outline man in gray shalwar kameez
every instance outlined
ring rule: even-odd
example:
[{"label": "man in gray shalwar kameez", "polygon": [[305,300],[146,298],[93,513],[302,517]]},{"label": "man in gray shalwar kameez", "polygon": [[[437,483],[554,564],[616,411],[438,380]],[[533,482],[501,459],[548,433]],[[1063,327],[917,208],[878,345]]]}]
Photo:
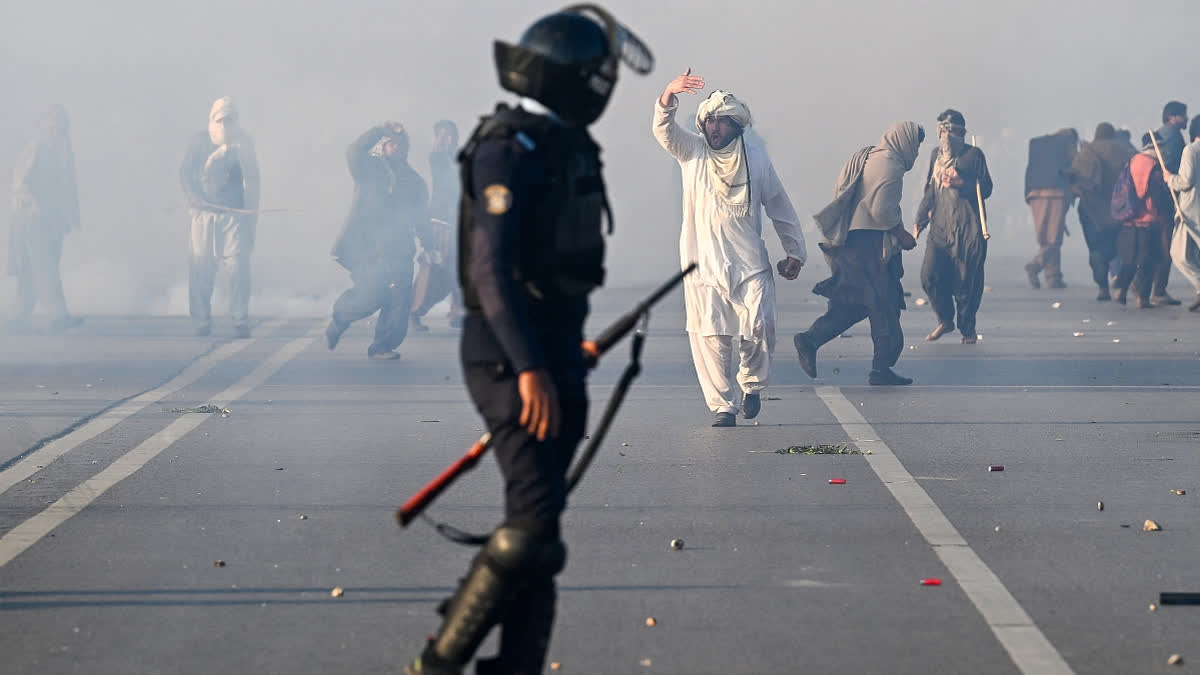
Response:
[{"label": "man in gray shalwar kameez", "polygon": [[81,226],[75,164],[69,133],[69,123],[65,107],[56,104],[46,112],[37,135],[26,147],[14,171],[8,271],[17,278],[17,296],[9,328],[19,332],[30,331],[32,311],[39,302],[51,317],[50,331],[57,333],[79,324],[81,320],[68,313],[60,275],[60,262],[65,235]]}]

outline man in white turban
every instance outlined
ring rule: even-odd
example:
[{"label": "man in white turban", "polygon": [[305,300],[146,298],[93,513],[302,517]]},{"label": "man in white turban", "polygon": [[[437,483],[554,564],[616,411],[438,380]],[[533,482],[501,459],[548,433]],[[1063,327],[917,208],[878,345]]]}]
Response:
[{"label": "man in white turban", "polygon": [[250,292],[250,256],[254,245],[261,184],[253,141],[240,127],[236,109],[230,97],[223,97],[214,102],[210,112],[208,130],[195,134],[180,170],[181,182],[191,213],[189,285],[189,307],[197,336],[208,336],[211,331],[211,300],[216,273],[221,266],[228,268],[231,277],[230,310],[237,338],[249,337],[248,309]]},{"label": "man in white turban", "polygon": [[684,129],[674,121],[678,107],[677,93],[694,93],[704,88],[704,80],[689,71],[669,82],[656,104],[653,129],[657,141],[680,163],[683,185],[683,218],[680,243],[681,265],[698,262],[698,270],[684,279],[686,325],[698,378],[707,404],[715,414],[714,427],[734,427],[739,409],[748,420],[759,415],[762,391],[768,386],[770,363],[775,343],[775,288],[766,247],[762,235],[762,210],[772,222],[788,257],[777,265],[782,277],[795,280],[806,260],[806,248],[797,215],[762,143],[747,139],[744,132],[752,123],[750,111],[744,103],[728,92],[714,91],[700,106],[694,123],[699,134]]}]

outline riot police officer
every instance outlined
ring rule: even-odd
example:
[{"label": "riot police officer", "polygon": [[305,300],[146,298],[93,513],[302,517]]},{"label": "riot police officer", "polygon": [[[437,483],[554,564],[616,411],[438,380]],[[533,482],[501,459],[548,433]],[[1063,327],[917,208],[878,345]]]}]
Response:
[{"label": "riot police officer", "polygon": [[604,281],[603,221],[608,209],[597,146],[586,128],[602,114],[616,81],[620,60],[644,74],[652,68],[652,57],[630,32],[595,5],[578,5],[540,19],[526,31],[517,45],[496,42],[495,55],[501,87],[522,97],[517,108],[502,104],[479,124],[459,156],[463,187],[459,218],[459,274],[466,310],[460,354],[469,394],[486,423],[505,486],[505,518],[474,559],[455,595],[444,605],[444,623],[406,673],[461,673],[492,628],[502,624],[499,655],[478,663],[478,673],[541,673],[554,618],[556,598],[554,578],[565,566],[566,550],[560,535],[560,519],[567,497],[566,472],[585,430],[588,402],[585,384],[587,367],[581,351],[589,294]]}]

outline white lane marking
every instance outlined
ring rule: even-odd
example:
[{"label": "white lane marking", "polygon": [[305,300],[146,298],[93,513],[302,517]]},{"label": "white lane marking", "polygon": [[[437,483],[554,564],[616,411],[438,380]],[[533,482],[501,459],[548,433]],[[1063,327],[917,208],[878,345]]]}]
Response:
[{"label": "white lane marking", "polygon": [[[171,445],[188,434],[211,416],[205,415],[189,415],[179,418],[116,460],[103,470],[74,488],[41,512],[18,525],[0,538],[0,567],[4,566],[70,518],[80,512],[119,482],[135,473]],[[293,340],[278,350],[246,376],[207,402],[211,405],[223,407],[254,390],[277,372],[289,361],[314,342],[316,338],[310,334]]]},{"label": "white lane marking", "polygon": [[[227,343],[198,359],[173,378],[156,388],[139,395],[103,413],[77,429],[47,444],[6,469],[0,472],[0,495],[43,469],[75,448],[117,425],[124,420],[193,383],[222,361],[241,351],[254,342],[256,339],[238,340]],[[287,322],[284,320],[272,320],[259,326],[259,333],[269,334]]]},{"label": "white lane marking", "polygon": [[852,403],[836,387],[820,386],[814,390],[856,445],[860,439],[872,439],[871,455],[863,455],[871,468],[888,489],[970,599],[1020,671],[1028,675],[1068,675],[1074,672],[996,575],[969,546],[928,494],[916,481]]}]

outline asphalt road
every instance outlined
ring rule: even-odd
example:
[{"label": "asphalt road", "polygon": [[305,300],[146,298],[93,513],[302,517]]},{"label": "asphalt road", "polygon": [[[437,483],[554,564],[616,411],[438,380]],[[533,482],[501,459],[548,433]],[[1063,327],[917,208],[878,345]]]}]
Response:
[{"label": "asphalt road", "polygon": [[[1033,291],[1002,273],[983,301],[978,345],[923,341],[933,314],[912,302],[903,319],[909,346],[896,369],[918,381],[907,389],[866,387],[870,342],[865,323],[821,350],[817,382],[800,373],[789,340],[824,307],[808,291],[821,274],[815,269],[780,290],[780,341],[770,389],[758,422],[714,430],[696,384],[676,294],[653,316],[643,374],[565,518],[570,563],[560,578],[560,614],[549,657],[567,673],[1200,673],[1200,606],[1151,606],[1163,591],[1200,591],[1200,317],[1175,307],[1144,311],[1096,303],[1089,288]],[[457,337],[435,316],[431,332],[409,338],[397,363],[367,361],[368,325],[356,325],[332,355],[323,345],[322,319],[261,319],[251,340],[233,342],[225,325],[210,339],[193,338],[183,318],[93,317],[69,336],[0,337],[0,672],[9,673],[396,673],[437,626],[434,607],[450,590],[472,555],[420,523],[401,531],[392,520],[395,507],[465,450],[481,430],[456,368]],[[439,500],[430,513],[467,529],[487,530],[500,516],[499,476],[486,461]],[[591,324],[596,330],[647,289],[601,290]],[[624,364],[621,346],[591,380],[595,415]],[[865,454],[777,454],[777,448],[836,445]],[[171,412],[203,405],[230,410],[227,414]],[[1163,531],[1143,532],[1147,518]]]}]

